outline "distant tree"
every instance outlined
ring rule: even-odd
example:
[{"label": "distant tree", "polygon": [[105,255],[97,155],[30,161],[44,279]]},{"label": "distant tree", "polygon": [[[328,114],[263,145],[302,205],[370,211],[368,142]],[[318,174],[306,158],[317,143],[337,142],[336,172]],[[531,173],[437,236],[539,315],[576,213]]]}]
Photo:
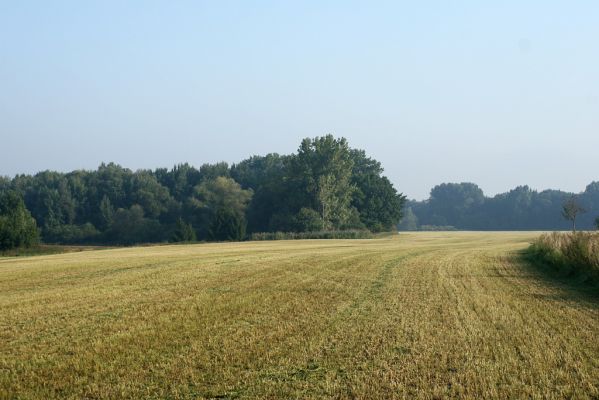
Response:
[{"label": "distant tree", "polygon": [[338,207],[338,199],[335,193],[335,178],[331,175],[319,176],[317,187],[317,198],[321,219],[321,230],[325,231],[332,228],[331,220],[333,217],[332,212],[337,211],[345,212],[348,211],[348,207],[342,208]]},{"label": "distant tree", "polygon": [[75,218],[76,206],[75,202],[71,194],[68,181],[63,173],[49,171],[44,171],[35,175],[23,192],[26,206],[36,220],[37,224],[42,228],[42,236],[46,229],[52,228],[65,224],[72,224]]},{"label": "distant tree", "polygon": [[170,239],[171,242],[191,242],[196,241],[196,235],[192,225],[186,222],[179,218],[177,221],[176,226]]},{"label": "distant tree", "polygon": [[599,230],[599,215],[595,220],[594,222],[595,226],[596,229]]},{"label": "distant tree", "polygon": [[361,221],[365,224],[368,229],[374,232],[394,230],[401,219],[403,215],[403,210],[406,199],[403,195],[397,192],[387,177],[381,176],[373,175],[357,184],[358,189],[352,202],[359,213]]},{"label": "distant tree", "polygon": [[218,208],[212,216],[208,229],[208,237],[210,240],[223,241],[238,241],[244,239],[246,231],[246,222],[244,216],[231,209],[223,208]]},{"label": "distant tree", "polygon": [[227,162],[219,162],[214,164],[204,164],[200,167],[199,171],[202,181],[213,180],[219,177],[223,177],[228,178],[230,177],[230,170]]},{"label": "distant tree", "polygon": [[175,165],[169,172],[165,169],[157,169],[155,172],[155,176],[161,184],[169,189],[171,195],[178,201],[182,201],[192,195],[194,187],[199,184],[202,179],[201,172],[187,163]]},{"label": "distant tree", "polygon": [[431,217],[427,223],[435,225],[444,225],[459,226],[462,228],[470,228],[475,213],[484,202],[484,196],[483,192],[476,184],[470,183],[445,183],[434,187],[431,191],[430,198],[428,205],[430,211]]},{"label": "distant tree", "polygon": [[411,207],[408,207],[405,211],[405,215],[403,216],[399,225],[398,224],[398,229],[404,231],[414,231],[418,230],[419,225],[417,216],[413,212]]},{"label": "distant tree", "polygon": [[195,191],[195,196],[192,201],[196,208],[201,213],[199,223],[203,223],[207,228],[207,235],[209,239],[220,240],[240,240],[244,238],[247,224],[245,216],[246,208],[252,197],[254,191],[242,189],[240,185],[231,178],[221,176],[204,182],[197,187]]},{"label": "distant tree", "polygon": [[245,189],[252,189],[254,193],[246,212],[249,232],[260,232],[282,230],[295,230],[296,227],[291,226],[294,208],[293,203],[287,199],[293,195],[293,186],[289,184],[289,161],[293,156],[283,156],[276,154],[269,154],[265,156],[253,156],[231,167],[231,177]]},{"label": "distant tree", "polygon": [[163,237],[161,227],[158,221],[144,217],[144,210],[140,205],[134,204],[129,209],[119,208],[114,214],[112,223],[109,229],[106,231],[105,236],[107,242],[128,245],[139,243],[146,243],[160,241]]},{"label": "distant tree", "polygon": [[334,229],[339,229],[344,225],[351,214],[351,201],[355,188],[351,182],[351,173],[353,164],[346,138],[335,139],[332,135],[311,139],[307,138],[302,141],[297,154],[291,161],[288,198],[290,204],[295,204],[295,212],[304,207],[316,210],[321,214],[323,230]]},{"label": "distant tree", "polygon": [[109,228],[111,226],[115,210],[114,209],[108,197],[104,195],[100,203],[101,224],[101,227],[105,229]]},{"label": "distant tree", "polygon": [[565,202],[562,207],[562,216],[567,220],[572,222],[572,226],[573,232],[576,232],[576,219],[579,214],[586,212],[586,211],[578,202],[575,196],[573,196]]},{"label": "distant tree", "polygon": [[128,194],[127,198],[131,204],[138,204],[143,207],[144,213],[151,218],[157,218],[169,208],[169,204],[174,200],[171,196],[168,189],[159,183],[155,176],[149,171],[140,170],[134,173],[130,176],[127,188]]},{"label": "distant tree", "polygon": [[26,208],[23,200],[17,192],[13,191],[5,191],[0,194],[0,250],[5,250],[18,247],[28,247],[37,242],[39,235],[35,220]]},{"label": "distant tree", "polygon": [[265,156],[253,156],[236,164],[232,165],[230,173],[232,178],[237,182],[245,189],[249,188],[255,191],[266,184],[275,176],[280,176],[285,167],[285,161],[288,157],[274,153],[270,153]]}]

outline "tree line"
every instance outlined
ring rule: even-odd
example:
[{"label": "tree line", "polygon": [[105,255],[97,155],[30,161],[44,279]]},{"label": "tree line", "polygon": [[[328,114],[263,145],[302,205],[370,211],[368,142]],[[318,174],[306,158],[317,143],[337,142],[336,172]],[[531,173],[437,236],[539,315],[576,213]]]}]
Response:
[{"label": "tree line", "polygon": [[584,192],[577,194],[556,190],[536,191],[527,186],[520,186],[506,193],[502,193],[492,197],[485,196],[482,190],[475,183],[445,183],[434,187],[431,191],[429,199],[422,201],[407,201],[405,215],[400,225],[401,230],[424,230],[447,229],[472,230],[569,230],[572,226],[572,211],[572,207],[576,208],[575,220],[578,227],[583,230],[590,230],[599,227],[599,182],[593,182],[586,187]]},{"label": "tree line", "polygon": [[232,166],[225,163],[205,164],[198,168],[185,163],[169,169],[163,168],[133,171],[113,163],[101,164],[96,171],[78,170],[66,173],[46,171],[31,175],[18,175],[13,178],[0,177],[0,248],[27,245],[35,241],[38,234],[43,242],[67,244],[130,244],[168,241],[177,242],[203,240],[242,240],[253,232],[297,232],[354,230],[385,231],[394,229],[400,220],[405,199],[382,174],[383,168],[379,162],[367,156],[363,150],[350,148],[345,138],[327,136],[303,139],[297,152],[289,155],[269,154],[265,156],[253,156]]}]

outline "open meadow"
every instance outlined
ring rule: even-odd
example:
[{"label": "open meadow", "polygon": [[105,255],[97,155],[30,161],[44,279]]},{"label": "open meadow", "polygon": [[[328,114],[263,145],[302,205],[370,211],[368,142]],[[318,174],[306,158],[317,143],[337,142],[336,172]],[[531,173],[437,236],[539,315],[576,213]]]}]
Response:
[{"label": "open meadow", "polygon": [[372,240],[311,240],[229,243],[125,248],[43,256],[0,259],[0,398],[21,399],[214,398],[599,398],[599,297],[547,277],[521,261],[518,254],[539,234],[535,233],[447,233],[409,233]]}]

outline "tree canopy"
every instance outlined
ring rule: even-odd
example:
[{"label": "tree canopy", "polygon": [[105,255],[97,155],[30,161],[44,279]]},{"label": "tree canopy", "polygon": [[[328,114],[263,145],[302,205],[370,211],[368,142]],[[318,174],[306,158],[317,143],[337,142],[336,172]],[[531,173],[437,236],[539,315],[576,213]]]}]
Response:
[{"label": "tree canopy", "polygon": [[0,193],[0,250],[5,250],[17,247],[26,247],[35,243],[38,239],[38,232],[35,220],[27,209],[21,197],[14,191],[6,190]]},{"label": "tree canopy", "polygon": [[45,171],[32,175],[18,175],[13,178],[0,178],[0,194],[19,198],[24,205],[23,211],[14,204],[7,208],[14,212],[20,212],[24,222],[28,214],[40,229],[42,241],[54,243],[130,244],[149,242],[208,240],[242,240],[247,233],[284,231],[299,232],[322,230],[366,229],[373,231],[391,230],[399,221],[405,199],[382,174],[380,163],[366,156],[364,151],[351,148],[345,139],[327,136],[303,139],[296,153],[287,155],[271,154],[252,157],[232,165],[223,162],[202,165],[198,168],[186,163],[167,168],[133,171],[113,163],[103,163],[95,171],[79,170],[66,173]]}]

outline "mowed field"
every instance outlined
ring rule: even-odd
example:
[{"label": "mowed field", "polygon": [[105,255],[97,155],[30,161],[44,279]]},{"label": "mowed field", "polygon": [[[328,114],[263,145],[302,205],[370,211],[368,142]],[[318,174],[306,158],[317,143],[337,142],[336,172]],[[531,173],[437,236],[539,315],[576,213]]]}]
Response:
[{"label": "mowed field", "polygon": [[599,398],[599,297],[547,278],[520,261],[517,254],[537,235],[533,233],[414,233],[373,240],[346,240],[255,242],[128,248],[25,258],[0,259],[0,398],[31,399],[70,398],[83,399],[162,398],[355,398],[360,399],[419,398]]}]

